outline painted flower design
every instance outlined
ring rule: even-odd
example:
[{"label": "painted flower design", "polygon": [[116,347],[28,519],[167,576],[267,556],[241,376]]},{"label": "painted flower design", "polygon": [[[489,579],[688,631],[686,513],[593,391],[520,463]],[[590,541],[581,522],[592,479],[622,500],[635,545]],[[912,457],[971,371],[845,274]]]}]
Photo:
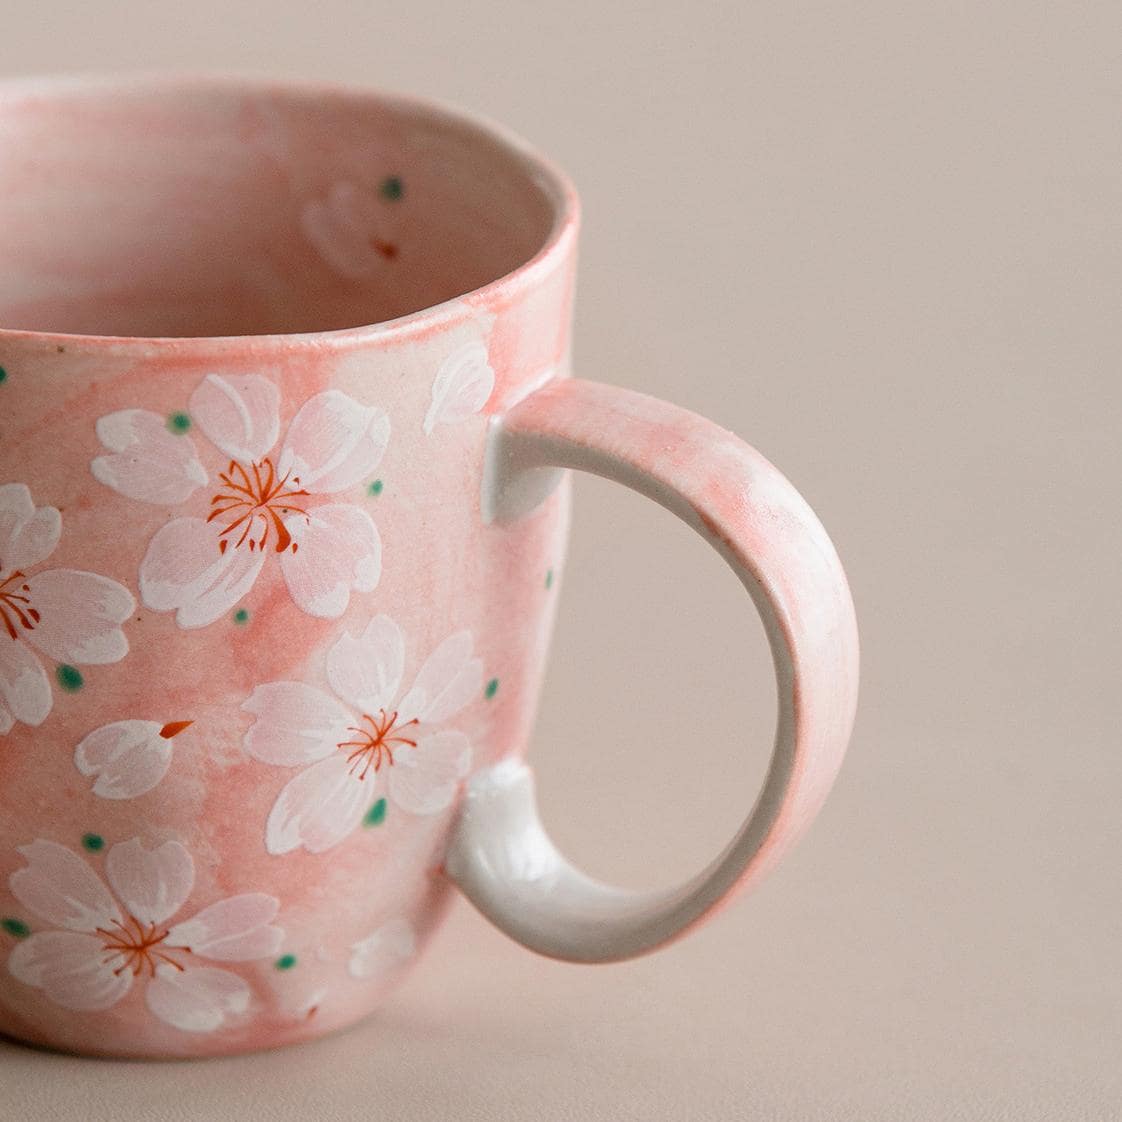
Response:
[{"label": "painted flower design", "polygon": [[430,405],[423,423],[424,432],[430,436],[437,424],[448,424],[460,422],[482,410],[493,392],[496,376],[489,362],[487,349],[480,341],[466,344],[448,356],[440,366],[433,383]]},{"label": "painted flower design", "polygon": [[362,979],[388,974],[402,965],[416,954],[416,938],[412,927],[406,919],[398,918],[387,923],[366,938],[352,945],[348,966],[348,971],[353,978]]},{"label": "painted flower design", "polygon": [[140,720],[125,720],[104,725],[90,733],[75,748],[74,763],[79,772],[95,779],[92,789],[94,794],[105,799],[120,800],[135,798],[154,789],[166,775],[172,760],[172,741],[194,723],[190,720],[163,723]]},{"label": "painted flower design", "polygon": [[250,990],[243,978],[227,970],[203,964],[203,960],[239,963],[274,956],[281,946],[284,932],[271,925],[280,905],[276,898],[255,892],[226,898],[179,922],[171,922],[190,896],[194,882],[194,863],[188,851],[174,840],[149,850],[136,838],[110,848],[106,859],[107,887],[82,858],[55,842],[39,840],[18,850],[28,863],[9,877],[10,890],[26,909],[58,930],[35,933],[18,944],[8,959],[8,970],[20,982],[40,989],[56,1004],[75,1011],[102,1011],[119,1003],[134,985],[144,985],[148,1010],[165,1023],[187,1032],[212,1032],[249,1007]]},{"label": "painted flower design", "polygon": [[302,1021],[308,1021],[316,1017],[326,1002],[331,991],[328,987],[320,985],[314,988],[301,990],[296,992],[283,995],[279,1000],[281,1008],[293,1018]]},{"label": "painted flower design", "polygon": [[[249,592],[271,554],[276,556],[293,601],[306,613],[321,618],[338,618],[346,609],[352,591],[369,592],[377,586],[381,570],[381,540],[374,522],[364,510],[351,503],[317,504],[317,498],[353,488],[374,470],[384,453],[390,430],[388,417],[377,407],[365,406],[336,389],[312,396],[295,414],[278,454],[279,393],[274,383],[259,375],[209,374],[193,392],[182,426],[195,423],[229,461],[213,485],[208,505],[200,514],[173,519],[156,532],[140,565],[139,582],[142,601],[154,611],[175,611],[180,628],[201,628],[222,617]],[[183,504],[210,481],[191,437],[152,411],[128,409],[101,417],[96,432],[108,452],[91,463],[93,476],[122,495],[145,502],[171,506]]]},{"label": "painted flower design", "polygon": [[398,700],[404,669],[405,643],[398,625],[384,615],[373,618],[358,638],[345,632],[327,653],[327,678],[334,695],[304,683],[284,681],[259,685],[242,708],[256,717],[244,740],[247,752],[264,763],[302,769],[281,791],[266,822],[266,849],[280,855],[302,847],[313,854],[329,850],[350,834],[372,808],[384,783],[391,802],[416,816],[436,814],[450,806],[458,786],[470,766],[471,746],[465,733],[441,726],[481,694],[483,664],[473,656],[473,639],[467,631],[456,633],[439,645],[422,666],[411,689]]},{"label": "painted flower design", "polygon": [[382,236],[387,220],[385,209],[372,189],[347,181],[334,183],[324,199],[311,200],[304,207],[301,218],[304,234],[328,266],[349,280],[366,280],[376,275],[391,261],[398,256],[398,245]]},{"label": "painted flower design", "polygon": [[135,599],[123,585],[95,573],[69,569],[37,569],[59,545],[63,523],[59,511],[51,506],[35,507],[28,487],[20,482],[0,485],[0,736],[9,732],[17,721],[30,726],[41,725],[53,708],[53,690],[46,670],[36,652],[72,671],[75,666],[115,663],[124,658],[130,648],[120,626],[135,609]]}]

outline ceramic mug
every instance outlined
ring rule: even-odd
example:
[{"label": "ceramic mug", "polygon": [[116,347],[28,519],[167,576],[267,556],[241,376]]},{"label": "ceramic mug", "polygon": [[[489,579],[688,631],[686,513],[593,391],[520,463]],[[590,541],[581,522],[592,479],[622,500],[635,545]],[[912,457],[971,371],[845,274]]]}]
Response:
[{"label": "ceramic mug", "polygon": [[[263,82],[137,78],[10,83],[0,88],[0,762],[0,1032],[38,1044],[96,1054],[160,1058],[229,1053],[313,1038],[369,1014],[428,941],[456,886],[500,928],[539,953],[587,963],[640,955],[680,935],[770,868],[816,814],[838,769],[851,728],[858,680],[853,606],[835,551],[814,514],[781,474],[740,439],[694,414],[639,394],[569,377],[569,345],[578,206],[567,178],[507,132],[453,109],[385,94]],[[778,679],[779,711],[773,763],[739,834],[697,879],[667,891],[635,893],[594,882],[566,863],[540,827],[525,754],[565,556],[569,468],[595,472],[654,498],[699,532],[737,572],[767,626]]]}]

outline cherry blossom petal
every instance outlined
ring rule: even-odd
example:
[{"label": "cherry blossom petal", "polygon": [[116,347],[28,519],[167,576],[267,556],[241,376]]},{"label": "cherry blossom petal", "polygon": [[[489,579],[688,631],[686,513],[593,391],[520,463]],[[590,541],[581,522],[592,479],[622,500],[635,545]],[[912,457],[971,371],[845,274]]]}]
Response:
[{"label": "cherry blossom petal", "polygon": [[449,637],[436,648],[423,665],[412,688],[402,701],[399,709],[402,716],[409,719],[416,717],[425,722],[435,723],[447,720],[480,695],[483,685],[483,670],[481,661],[472,657],[473,641],[469,631],[461,631]]},{"label": "cherry blossom petal", "polygon": [[271,381],[259,375],[217,374],[213,373],[206,376],[191,396],[189,406],[191,415],[205,434],[230,458],[248,463],[262,459],[276,443],[279,435],[279,391]]},{"label": "cherry blossom petal", "polygon": [[98,1011],[110,1008],[123,998],[133,983],[133,973],[128,969],[115,974],[116,959],[107,959],[103,937],[73,932],[45,932],[33,935],[14,947],[8,961],[9,972],[20,982],[43,990],[56,1004],[75,1011]]},{"label": "cherry blossom petal", "polygon": [[119,626],[135,612],[136,602],[129,590],[114,580],[93,573],[67,569],[57,569],[38,573],[28,579],[29,597],[41,616],[35,628],[27,633],[27,640],[50,658],[60,662],[83,664],[106,664],[120,661],[129,651],[128,641]]},{"label": "cherry blossom petal", "polygon": [[348,969],[351,976],[360,979],[387,974],[402,965],[416,953],[416,938],[412,927],[406,919],[398,918],[387,923],[365,939],[352,945]]},{"label": "cherry blossom petal", "polygon": [[266,827],[266,850],[272,854],[283,854],[301,847],[312,853],[321,853],[333,847],[354,830],[373,801],[375,793],[375,773],[371,771],[363,781],[353,774],[346,755],[340,751],[302,771],[282,789],[268,817]]},{"label": "cherry blossom petal", "polygon": [[379,615],[369,622],[360,637],[354,638],[348,631],[329,649],[326,666],[327,678],[333,690],[362,713],[373,714],[390,707],[399,690],[404,667],[405,648],[403,635],[396,623],[386,615]]},{"label": "cherry blossom petal", "polygon": [[[0,630],[0,723],[0,733],[7,732],[12,726],[11,719],[33,727],[40,725],[50,712],[53,705],[53,693],[47,673],[34,653],[22,641],[12,641],[5,631]],[[10,716],[6,728],[3,718],[4,711]]]},{"label": "cherry blossom petal", "polygon": [[177,623],[181,628],[190,629],[207,626],[226,614],[250,591],[265,562],[265,551],[229,547],[224,554],[219,549],[218,529],[198,518],[181,518],[164,525],[153,537],[140,567],[139,586],[143,602],[154,611],[177,611]]},{"label": "cherry blossom petal", "polygon": [[74,765],[83,775],[96,777],[92,790],[95,795],[108,799],[131,799],[150,791],[162,780],[171,763],[172,751],[171,739],[160,734],[165,727],[156,721],[126,720],[105,725],[88,734],[75,748]]},{"label": "cherry blossom petal", "polygon": [[487,348],[480,342],[474,340],[449,355],[441,365],[434,380],[430,405],[423,424],[424,433],[429,436],[437,423],[456,423],[478,413],[486,404],[494,388],[495,374],[489,363]]},{"label": "cherry blossom petal", "polygon": [[146,988],[146,1003],[152,1013],[167,1024],[186,1032],[211,1032],[222,1026],[228,1017],[243,1014],[249,1007],[250,989],[243,979],[228,971],[210,967],[190,967],[181,971],[163,963],[156,969],[156,976]]},{"label": "cherry blossom petal", "polygon": [[396,805],[413,814],[429,815],[441,812],[452,804],[461,781],[470,768],[471,746],[467,736],[455,729],[419,734],[416,749],[404,744],[396,749],[388,783],[390,796]]},{"label": "cherry blossom petal", "polygon": [[173,927],[168,934],[168,944],[174,946],[189,946],[193,953],[209,959],[225,961],[249,961],[273,956],[279,952],[284,936],[282,929],[269,925],[279,911],[279,901],[274,897],[261,893],[249,893],[228,898],[206,908],[193,918]]},{"label": "cherry blossom petal", "polygon": [[295,550],[281,554],[281,566],[287,586],[296,605],[308,614],[319,618],[336,619],[347,609],[352,591],[370,592],[377,586],[381,573],[381,540],[376,526],[368,514],[353,505],[333,504],[316,508],[307,518],[293,517],[285,523],[297,546]]},{"label": "cherry blossom petal", "polygon": [[45,922],[73,931],[92,933],[100,927],[106,928],[122,918],[115,902],[106,887],[85,861],[58,843],[41,839],[17,849],[28,863],[10,876],[9,886],[14,896],[28,909]]},{"label": "cherry blossom petal", "polygon": [[57,546],[61,532],[61,516],[56,508],[47,506],[35,508],[28,486],[21,483],[0,485],[0,574],[6,574],[38,564],[49,556]]},{"label": "cherry blossom petal", "polygon": [[330,207],[340,227],[350,232],[353,236],[365,239],[376,227],[384,213],[383,206],[370,188],[347,181],[338,181],[331,187],[328,197]]},{"label": "cherry blossom petal", "polygon": [[0,572],[5,572],[18,567],[7,560],[7,556],[23,528],[35,513],[35,506],[29,489],[24,483],[9,483],[0,486]]},{"label": "cherry blossom petal", "polygon": [[314,1015],[324,1004],[330,992],[328,986],[318,986],[311,989],[286,986],[284,992],[278,995],[281,1009],[286,1013],[298,1020],[304,1020]]},{"label": "cherry blossom petal", "polygon": [[347,729],[357,719],[327,693],[300,682],[275,682],[258,686],[241,708],[258,718],[245,734],[244,745],[249,754],[265,763],[288,767],[314,762],[334,753],[339,743],[348,739]]},{"label": "cherry blossom petal", "polygon": [[191,893],[194,881],[194,863],[189,853],[179,842],[170,841],[150,850],[146,849],[137,837],[130,841],[113,846],[109,851],[106,861],[106,871],[110,885],[133,917],[145,924],[161,923],[179,911]]},{"label": "cherry blossom petal", "polygon": [[288,431],[280,458],[281,474],[292,473],[293,482],[314,493],[331,494],[356,486],[372,473],[383,456],[390,434],[389,417],[377,406],[364,406],[340,390],[328,390],[314,396],[304,404],[294,418]]},{"label": "cherry blossom petal", "polygon": [[99,482],[132,499],[160,505],[175,505],[184,501],[197,489],[208,482],[207,474],[197,455],[196,447],[190,437],[169,432],[165,418],[149,410],[127,409],[100,417],[95,430],[101,442],[112,454],[96,457],[91,464],[91,472]]},{"label": "cherry blossom petal", "polygon": [[301,223],[306,237],[327,264],[342,276],[352,280],[367,279],[377,273],[385,264],[372,248],[370,240],[376,228],[377,216],[375,200],[369,191],[348,182],[340,182],[333,186],[326,200],[312,200],[305,206],[301,216]]}]

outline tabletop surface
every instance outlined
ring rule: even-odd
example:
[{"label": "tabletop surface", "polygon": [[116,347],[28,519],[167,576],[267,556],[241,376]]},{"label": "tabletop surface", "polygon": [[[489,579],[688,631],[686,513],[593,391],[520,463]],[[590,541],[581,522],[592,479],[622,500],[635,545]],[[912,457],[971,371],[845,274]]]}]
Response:
[{"label": "tabletop surface", "polygon": [[[0,1115],[14,1120],[425,1119],[763,1119],[787,1122],[1122,1120],[1122,777],[1118,568],[1122,547],[1122,393],[1118,373],[1120,7],[1115,4],[778,3],[524,5],[504,0],[457,6],[434,0],[393,7],[343,0],[269,8],[225,0],[75,6],[43,0],[5,14],[0,76],[75,69],[222,68],[373,83],[452,99],[516,127],[570,170],[585,199],[575,358],[579,373],[674,399],[744,435],[793,479],[829,527],[851,578],[863,635],[863,696],[851,752],[823,814],[794,854],[755,892],[688,939],[642,961],[596,968],[561,965],[520,950],[460,903],[419,967],[381,1011],[346,1034],[283,1052],[194,1064],[121,1064],[54,1056],[0,1041]],[[670,884],[702,866],[732,834],[759,787],[773,726],[774,688],[761,629],[730,572],[670,516],[599,481],[580,480],[560,620],[532,758],[548,825],[563,848],[596,874],[628,884]]]}]

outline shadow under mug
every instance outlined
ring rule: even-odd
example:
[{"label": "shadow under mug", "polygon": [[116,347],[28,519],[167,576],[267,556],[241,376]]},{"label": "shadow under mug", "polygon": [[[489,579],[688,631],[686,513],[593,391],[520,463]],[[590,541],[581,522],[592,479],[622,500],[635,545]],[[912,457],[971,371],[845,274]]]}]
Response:
[{"label": "shadow under mug", "polygon": [[[539,953],[591,963],[650,952],[704,920],[733,892],[756,882],[804,830],[826,797],[850,736],[857,690],[857,636],[851,599],[835,550],[808,505],[765,458],[713,422],[647,396],[569,377],[569,344],[578,204],[568,179],[506,131],[447,107],[380,93],[261,81],[137,77],[13,82],[0,86],[0,721],[0,1031],[38,1044],[102,1055],[173,1057],[229,1053],[312,1038],[368,1014],[425,945],[456,885],[501,930]],[[633,892],[592,881],[555,850],[538,819],[525,753],[538,696],[568,529],[567,468],[597,473],[651,497],[695,529],[733,567],[764,621],[776,667],[779,707],[773,762],[737,836],[692,882],[660,892]]]}]

